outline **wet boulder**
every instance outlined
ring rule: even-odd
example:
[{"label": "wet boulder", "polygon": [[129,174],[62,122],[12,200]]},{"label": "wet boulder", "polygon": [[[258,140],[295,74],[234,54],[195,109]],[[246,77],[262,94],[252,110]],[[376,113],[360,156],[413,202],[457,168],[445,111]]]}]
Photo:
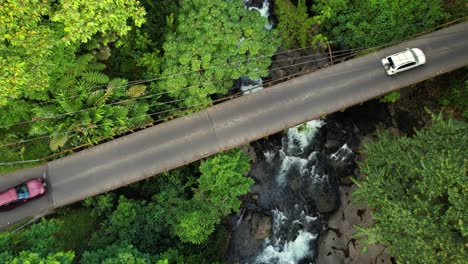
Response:
[{"label": "wet boulder", "polygon": [[336,210],[339,206],[339,198],[338,181],[336,173],[327,161],[327,158],[322,153],[316,152],[309,158],[309,162],[308,164],[310,172],[303,178],[303,192],[304,198],[314,204],[315,210],[321,213],[328,213]]}]

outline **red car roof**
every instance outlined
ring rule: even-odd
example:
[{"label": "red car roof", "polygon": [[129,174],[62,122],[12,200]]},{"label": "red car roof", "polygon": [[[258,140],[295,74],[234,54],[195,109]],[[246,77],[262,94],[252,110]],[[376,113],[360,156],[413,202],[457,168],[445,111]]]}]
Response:
[{"label": "red car roof", "polygon": [[[38,179],[33,179],[21,184],[26,184],[29,194],[26,198],[30,199],[40,195],[44,194],[45,190],[42,179],[36,178]],[[16,187],[12,187],[4,192],[0,193],[0,206],[2,206],[10,203],[14,201],[18,200],[18,195],[16,189]]]},{"label": "red car roof", "polygon": [[0,206],[4,205],[16,200],[17,198],[17,194],[15,189],[13,188],[10,189],[2,193],[0,193]]},{"label": "red car roof", "polygon": [[27,187],[28,185],[29,194],[29,198],[33,198],[34,197],[42,194],[45,192],[45,188],[43,185],[43,181],[39,179],[34,179],[27,182],[26,183]]}]

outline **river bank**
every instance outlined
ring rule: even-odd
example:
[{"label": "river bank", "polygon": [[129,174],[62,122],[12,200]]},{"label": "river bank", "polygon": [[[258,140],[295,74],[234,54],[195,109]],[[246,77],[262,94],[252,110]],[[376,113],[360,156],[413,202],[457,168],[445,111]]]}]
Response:
[{"label": "river bank", "polygon": [[249,176],[255,179],[256,183],[244,200],[244,208],[230,219],[232,232],[231,241],[227,254],[227,262],[254,263],[396,263],[394,259],[383,245],[370,246],[366,254],[362,254],[362,244],[352,236],[356,231],[354,225],[368,226],[372,224],[371,210],[364,205],[352,203],[352,193],[356,188],[350,178],[362,179],[357,163],[366,158],[360,151],[364,143],[374,140],[376,131],[386,129],[397,135],[413,134],[414,130],[430,124],[430,113],[425,109],[435,112],[440,111],[442,106],[437,100],[440,95],[440,87],[446,84],[446,79],[450,78],[445,75],[435,80],[425,82],[401,90],[401,99],[395,103],[384,103],[374,100],[333,114],[322,120],[317,120],[252,143],[247,149],[253,160],[253,166]]}]

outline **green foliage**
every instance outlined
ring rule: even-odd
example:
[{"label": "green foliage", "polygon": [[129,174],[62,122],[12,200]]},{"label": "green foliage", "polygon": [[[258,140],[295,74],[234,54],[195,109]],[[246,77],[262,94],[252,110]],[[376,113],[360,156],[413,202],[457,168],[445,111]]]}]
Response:
[{"label": "green foliage", "polygon": [[393,103],[397,102],[400,98],[400,92],[398,91],[393,91],[388,93],[378,100],[381,102],[384,103]]},{"label": "green foliage", "polygon": [[104,249],[93,251],[88,251],[84,253],[81,259],[80,263],[87,264],[149,264],[154,263],[154,258],[150,255],[142,253],[132,245],[124,242],[119,242],[121,243],[116,243],[109,246]]},{"label": "green foliage", "polygon": [[5,252],[0,254],[0,262],[4,264],[45,264],[69,264],[73,263],[74,255],[72,252],[59,252],[54,254],[50,254],[44,257],[40,256],[36,253],[28,251],[21,251],[18,256],[14,256]]},{"label": "green foliage", "polygon": [[[147,64],[148,74],[152,76],[170,76],[152,85],[153,91],[167,91],[172,98],[179,99],[178,106],[194,107],[196,109],[204,108],[211,103],[210,96],[216,94],[226,94],[235,79],[245,76],[255,79],[268,74],[267,69],[271,62],[271,56],[279,45],[276,30],[268,31],[264,28],[267,22],[257,11],[248,11],[244,6],[242,1],[233,1],[215,0],[211,1],[197,0],[179,0],[180,7],[178,15],[174,20],[174,31],[168,32],[165,36],[163,60],[162,67]],[[153,57],[158,57],[155,53]]]},{"label": "green foliage", "polygon": [[[178,1],[168,0],[161,0],[157,1],[149,0],[142,0],[141,2],[148,14],[146,17],[146,23],[139,28],[135,28],[116,42],[116,46],[112,51],[112,55],[109,62],[112,70],[115,76],[124,76],[129,79],[136,80],[134,79],[155,78],[154,72],[159,72],[163,58],[160,52],[165,39],[164,35],[168,32],[173,30],[173,18],[179,12]],[[153,73],[146,74],[146,67],[151,69]]]},{"label": "green foliage", "polygon": [[395,41],[435,26],[445,19],[447,16],[443,9],[443,0],[364,0],[360,1],[342,0],[319,0],[314,4],[313,9],[316,13],[329,12],[329,19],[323,23],[324,28],[327,32],[330,39],[338,41],[338,46],[342,43],[351,48],[370,47]]},{"label": "green foliage", "polygon": [[96,216],[90,214],[91,210],[86,208],[72,209],[68,210],[65,208],[63,213],[59,216],[55,218],[57,221],[61,221],[63,223],[57,231],[55,235],[59,243],[59,248],[65,251],[69,250],[73,250],[77,255],[81,254],[87,246],[87,240],[91,235],[94,231],[96,227],[97,220]]},{"label": "green foliage", "polygon": [[178,214],[178,218],[177,223],[173,228],[174,231],[183,242],[189,242],[195,244],[200,244],[206,241],[210,234],[215,230],[215,226],[219,221],[218,215],[207,206],[196,201],[187,202],[187,206],[183,206]]},{"label": "green foliage", "polygon": [[98,1],[94,0],[75,0],[73,1],[61,1],[59,6],[55,6],[56,10],[51,15],[51,21],[63,24],[65,35],[62,39],[68,44],[72,42],[87,42],[91,37],[97,33],[105,34],[114,33],[118,35],[124,35],[132,28],[127,24],[127,20],[131,18],[136,26],[141,26],[145,21],[144,17],[146,13],[144,9],[140,6],[138,1],[124,1],[102,0]]},{"label": "green foliage", "polygon": [[104,217],[109,216],[112,211],[113,211],[115,203],[115,194],[113,193],[106,193],[96,196],[90,197],[84,200],[83,203],[84,206],[91,209],[90,215],[97,217]]},{"label": "green foliage", "polygon": [[71,263],[74,257],[74,252],[63,252],[60,243],[55,237],[63,226],[63,222],[55,220],[42,220],[41,222],[33,225],[18,232],[9,232],[7,231],[0,233],[0,263],[42,263],[50,264],[61,263]]},{"label": "green foliage", "polygon": [[277,29],[283,42],[284,47],[288,49],[301,47],[303,48],[312,45],[320,44],[327,39],[321,35],[323,34],[316,34],[314,37],[313,31],[318,32],[317,28],[323,23],[324,19],[328,18],[330,12],[325,12],[328,10],[322,10],[320,14],[312,17],[309,17],[305,0],[299,0],[296,7],[290,0],[277,0],[275,3],[275,13],[278,19]]},{"label": "green foliage", "polygon": [[194,197],[190,200],[183,203],[181,207],[176,212],[174,230],[177,235],[182,241],[197,244],[203,243],[214,230],[220,219],[230,213],[239,209],[241,203],[238,199],[238,197],[247,193],[253,183],[252,179],[248,178],[243,175],[250,169],[249,159],[247,155],[241,151],[237,150],[232,150],[224,153],[218,154],[202,162],[200,169],[201,175],[198,181],[199,186],[195,191]]},{"label": "green foliage", "polygon": [[241,203],[238,199],[238,197],[245,194],[250,190],[250,186],[254,183],[253,179],[248,178],[244,176],[250,169],[250,159],[244,152],[236,149],[221,153],[209,158],[201,163],[200,168],[201,175],[198,181],[199,185],[195,193],[194,198],[211,207],[219,215],[224,216],[239,209]]},{"label": "green foliage", "polygon": [[444,120],[441,114],[433,117],[432,126],[417,132],[412,138],[405,137],[395,138],[387,132],[380,134],[378,141],[365,145],[364,152],[368,156],[360,167],[366,178],[358,184],[359,188],[354,194],[355,198],[368,204],[373,210],[372,216],[377,220],[374,225],[368,228],[359,228],[359,235],[367,236],[367,242],[372,243],[380,242],[386,244],[392,253],[403,263],[465,263],[468,256],[466,245],[468,234],[468,214],[466,208],[468,201],[467,152],[468,138],[468,124],[450,119]]},{"label": "green foliage", "polygon": [[[148,203],[144,201],[131,200],[121,196],[116,210],[110,215],[109,220],[106,226],[105,232],[112,237],[115,237],[117,241],[126,241],[134,245],[141,251],[154,254],[166,249],[167,246],[171,244],[172,240],[169,234],[169,224],[166,220],[165,215],[169,213],[163,203]],[[154,246],[159,244],[159,248]]]},{"label": "green foliage", "polygon": [[[125,131],[135,126],[141,125],[149,121],[150,117],[146,115],[149,105],[144,102],[135,100],[129,101],[124,100],[133,99],[144,94],[146,89],[145,85],[132,86],[129,90],[126,86],[127,82],[121,79],[114,79],[109,81],[109,77],[102,73],[88,70],[88,65],[95,65],[93,55],[86,54],[78,58],[78,66],[69,70],[67,75],[62,77],[58,82],[54,100],[54,103],[39,105],[31,109],[40,121],[33,123],[29,132],[30,136],[45,135],[51,135],[49,146],[53,152],[68,146],[75,146],[88,143],[95,144],[104,138],[110,137]],[[95,85],[107,84],[106,88],[92,89]],[[116,104],[119,100],[125,102]]]},{"label": "green foliage", "polygon": [[43,220],[42,222],[33,225],[28,228],[16,233],[8,232],[0,233],[0,247],[2,251],[9,251],[15,254],[27,250],[36,253],[40,256],[46,256],[50,253],[59,248],[59,244],[57,240],[55,240],[54,236],[60,229],[63,223],[60,221],[47,221]]},{"label": "green foliage", "polygon": [[465,83],[461,82],[443,91],[440,99],[439,100],[442,105],[452,107],[458,112],[460,112],[462,116],[466,119],[468,119],[468,79],[463,82]]},{"label": "green foliage", "polygon": [[[48,155],[50,152],[47,140],[37,140],[33,142],[28,142],[1,147],[0,148],[0,160],[3,162],[11,162],[23,160],[35,160]],[[0,130],[0,144],[7,144],[20,141],[22,134],[25,138],[28,134],[24,129],[20,129],[16,131],[6,130]],[[38,162],[24,163],[9,165],[0,166],[0,173],[5,173],[16,170],[22,168],[30,167],[38,165],[45,162],[40,161]]]},{"label": "green foliage", "polygon": [[64,74],[64,69],[75,63],[75,55],[81,42],[86,42],[94,35],[99,33],[103,43],[111,42],[111,34],[124,35],[132,28],[126,22],[131,18],[136,26],[140,26],[144,21],[145,10],[139,6],[138,1],[89,1],[75,0],[67,1],[33,0],[18,1],[14,0],[4,0],[0,7],[0,66],[1,70],[0,75],[0,105],[6,105],[13,99],[22,97],[38,99],[46,95],[45,91],[51,87],[51,83]]}]

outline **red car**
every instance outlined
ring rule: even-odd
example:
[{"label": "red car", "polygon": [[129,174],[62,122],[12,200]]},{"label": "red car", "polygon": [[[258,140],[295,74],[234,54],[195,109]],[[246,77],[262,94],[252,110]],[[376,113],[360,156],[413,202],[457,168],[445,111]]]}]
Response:
[{"label": "red car", "polygon": [[45,194],[46,190],[46,185],[45,181],[41,178],[36,178],[27,181],[21,184],[7,190],[1,193],[0,194],[0,211],[10,210],[20,205],[25,203],[30,200],[35,199]]}]

